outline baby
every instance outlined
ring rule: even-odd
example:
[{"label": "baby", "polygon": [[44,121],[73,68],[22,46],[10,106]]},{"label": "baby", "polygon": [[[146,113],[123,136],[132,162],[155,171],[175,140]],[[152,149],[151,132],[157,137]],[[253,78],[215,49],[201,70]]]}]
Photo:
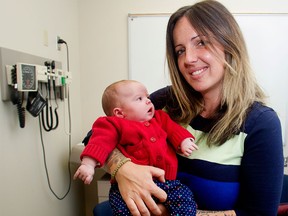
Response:
[{"label": "baby", "polygon": [[[145,165],[151,165],[165,170],[165,183],[155,179],[155,183],[167,193],[167,200],[163,203],[172,215],[196,215],[196,205],[194,201],[192,192],[184,185],[179,182],[176,178],[178,162],[177,161],[176,152],[188,156],[198,148],[194,141],[194,136],[180,125],[171,120],[167,113],[161,110],[155,110],[154,106],[149,99],[149,95],[145,86],[137,81],[129,80],[122,80],[109,85],[104,92],[102,98],[102,106],[106,116],[98,118],[93,124],[91,137],[81,156],[82,163],[74,175],[74,179],[79,178],[83,180],[85,184],[90,184],[93,178],[95,167],[102,167],[112,150],[118,148],[126,158],[121,164],[131,161],[138,164]],[[117,172],[120,167],[118,166],[112,173],[111,187],[109,194],[109,199],[114,215],[130,215],[130,212],[121,196],[115,179],[114,178]]]}]

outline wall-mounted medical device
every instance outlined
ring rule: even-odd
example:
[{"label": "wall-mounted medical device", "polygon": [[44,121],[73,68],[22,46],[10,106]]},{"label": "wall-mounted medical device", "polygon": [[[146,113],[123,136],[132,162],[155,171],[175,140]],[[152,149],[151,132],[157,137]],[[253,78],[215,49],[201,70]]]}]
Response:
[{"label": "wall-mounted medical device", "polygon": [[42,123],[46,125],[44,129],[48,131],[53,130],[58,127],[58,113],[57,115],[58,102],[62,101],[65,103],[69,98],[69,87],[72,80],[71,72],[69,72],[69,68],[68,53],[67,56],[67,70],[63,70],[61,62],[30,54],[18,51],[0,47],[0,76],[1,98],[3,102],[12,102],[17,108],[20,126],[22,129],[25,125],[25,112],[27,111],[34,117],[39,117]]},{"label": "wall-mounted medical device", "polygon": [[[36,117],[42,112],[42,120],[43,126],[46,131],[49,131],[57,128],[58,124],[58,117],[57,110],[58,106],[56,101],[56,107],[53,112],[51,100],[64,99],[67,85],[71,83],[72,78],[71,73],[55,67],[55,61],[45,61],[43,65],[32,64],[28,63],[18,62],[13,65],[6,65],[5,68],[7,84],[11,89],[10,99],[15,106],[16,104],[18,112],[20,126],[22,129],[25,125],[25,110],[28,110],[31,115]],[[46,109],[44,110],[45,105]]]},{"label": "wall-mounted medical device", "polygon": [[[55,80],[56,87],[62,87],[71,83],[72,81],[72,76],[70,72],[67,72],[61,69],[49,69],[49,66],[45,66],[25,63],[18,63],[14,66],[6,65],[6,70],[7,84],[22,92],[31,91],[38,91],[38,87],[39,83],[48,83],[49,80]],[[16,82],[12,80],[12,76],[16,76]]]}]

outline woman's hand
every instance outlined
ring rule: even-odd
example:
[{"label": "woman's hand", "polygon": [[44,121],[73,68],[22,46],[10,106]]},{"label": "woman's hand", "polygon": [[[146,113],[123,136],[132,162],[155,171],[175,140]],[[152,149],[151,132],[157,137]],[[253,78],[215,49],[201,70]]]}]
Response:
[{"label": "woman's hand", "polygon": [[158,168],[147,166],[138,165],[131,162],[127,162],[119,169],[115,177],[117,181],[120,192],[132,215],[137,216],[144,215],[142,216],[158,215],[162,215],[162,212],[159,207],[155,202],[152,197],[153,196],[159,199],[160,202],[164,202],[168,195],[153,182],[153,178],[163,182],[165,181],[164,176],[164,171]]}]

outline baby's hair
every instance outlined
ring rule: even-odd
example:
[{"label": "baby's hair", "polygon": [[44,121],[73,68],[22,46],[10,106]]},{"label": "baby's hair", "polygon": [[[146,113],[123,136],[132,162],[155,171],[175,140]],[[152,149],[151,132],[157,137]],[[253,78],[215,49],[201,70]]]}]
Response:
[{"label": "baby's hair", "polygon": [[104,91],[102,97],[102,106],[104,113],[108,116],[112,116],[113,114],[113,109],[116,107],[120,105],[119,96],[119,90],[118,92],[119,87],[133,82],[138,82],[134,80],[119,80],[121,81],[117,81],[109,85]]}]

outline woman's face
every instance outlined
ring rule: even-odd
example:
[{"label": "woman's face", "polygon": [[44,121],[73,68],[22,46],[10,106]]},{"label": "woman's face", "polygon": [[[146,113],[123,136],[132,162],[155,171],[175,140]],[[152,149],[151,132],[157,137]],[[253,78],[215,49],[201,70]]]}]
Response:
[{"label": "woman's face", "polygon": [[[173,36],[175,47],[175,51],[178,58],[178,66],[183,76],[193,89],[201,93],[203,96],[207,94],[219,97],[222,86],[222,82],[224,75],[224,64],[223,64],[225,56],[223,47],[218,43],[214,40],[208,40],[208,38],[202,35],[199,35],[194,29],[189,22],[186,17],[182,17],[182,18],[178,20],[176,24],[173,32]],[[207,48],[207,44],[212,42],[216,49],[217,57],[214,52]]]}]

